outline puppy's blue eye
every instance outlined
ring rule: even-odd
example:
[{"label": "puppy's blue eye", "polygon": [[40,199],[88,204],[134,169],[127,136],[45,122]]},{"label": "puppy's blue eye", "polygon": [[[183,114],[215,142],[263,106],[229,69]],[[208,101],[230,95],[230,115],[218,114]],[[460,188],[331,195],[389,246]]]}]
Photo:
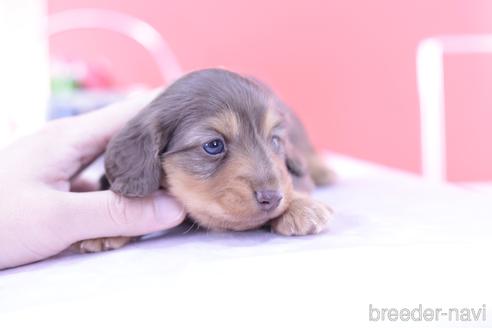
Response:
[{"label": "puppy's blue eye", "polygon": [[223,141],[219,139],[215,139],[203,145],[203,149],[206,150],[204,151],[211,155],[217,155],[223,152],[225,147]]},{"label": "puppy's blue eye", "polygon": [[279,151],[281,147],[281,140],[279,136],[274,135],[273,137],[272,135],[271,141],[273,148],[275,151]]},{"label": "puppy's blue eye", "polygon": [[278,136],[274,136],[276,135],[272,136],[272,143],[275,148],[278,148],[280,144],[280,137]]}]

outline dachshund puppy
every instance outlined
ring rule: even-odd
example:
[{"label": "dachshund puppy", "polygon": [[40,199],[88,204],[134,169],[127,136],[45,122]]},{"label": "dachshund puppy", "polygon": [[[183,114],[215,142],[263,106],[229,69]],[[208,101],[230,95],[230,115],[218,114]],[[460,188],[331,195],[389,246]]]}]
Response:
[{"label": "dachshund puppy", "polygon": [[[162,187],[184,204],[190,218],[206,229],[242,231],[269,225],[273,231],[282,235],[303,235],[320,233],[326,226],[333,213],[327,206],[309,197],[309,192],[316,186],[326,185],[331,182],[333,175],[313,148],[300,122],[294,115],[269,88],[255,80],[221,69],[206,69],[187,74],[172,84],[134,118],[110,141],[105,156],[106,175],[112,191],[127,197],[144,197]],[[79,250],[90,252],[117,248],[127,243],[133,237],[115,237],[84,241],[78,244]]]}]

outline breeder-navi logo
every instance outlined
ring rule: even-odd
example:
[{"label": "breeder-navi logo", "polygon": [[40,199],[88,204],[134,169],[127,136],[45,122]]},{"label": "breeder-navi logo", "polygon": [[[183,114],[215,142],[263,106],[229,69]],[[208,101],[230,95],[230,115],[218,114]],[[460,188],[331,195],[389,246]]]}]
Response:
[{"label": "breeder-navi logo", "polygon": [[382,308],[374,307],[373,304],[369,304],[369,321],[403,321],[452,321],[461,322],[486,321],[486,304],[484,304],[480,307],[474,308],[425,308],[420,304],[414,308],[403,308],[399,309],[395,308]]}]

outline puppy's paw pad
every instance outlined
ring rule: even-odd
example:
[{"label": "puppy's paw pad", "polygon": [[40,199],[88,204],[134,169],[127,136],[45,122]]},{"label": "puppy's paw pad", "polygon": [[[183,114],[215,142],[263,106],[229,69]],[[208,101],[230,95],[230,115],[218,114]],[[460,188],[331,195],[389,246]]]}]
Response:
[{"label": "puppy's paw pad", "polygon": [[105,238],[101,238],[86,240],[74,244],[72,248],[81,253],[91,253],[104,251],[117,249],[122,247],[131,241],[133,237],[109,237]]},{"label": "puppy's paw pad", "polygon": [[333,216],[333,212],[329,207],[322,203],[308,198],[301,198],[293,201],[287,211],[280,217],[272,221],[271,226],[273,231],[279,234],[287,236],[298,236],[319,233],[326,229],[330,220]]}]

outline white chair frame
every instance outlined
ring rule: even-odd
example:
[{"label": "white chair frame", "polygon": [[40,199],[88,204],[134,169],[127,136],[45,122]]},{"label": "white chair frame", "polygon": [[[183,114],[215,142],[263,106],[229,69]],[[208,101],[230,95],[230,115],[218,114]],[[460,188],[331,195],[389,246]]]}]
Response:
[{"label": "white chair frame", "polygon": [[472,54],[483,53],[492,54],[492,35],[450,35],[448,36],[438,36],[425,39],[418,44],[417,51],[417,83],[420,109],[421,131],[421,163],[423,176],[432,182],[447,182],[445,119],[445,103],[444,70],[443,60],[445,55],[462,54]]}]

